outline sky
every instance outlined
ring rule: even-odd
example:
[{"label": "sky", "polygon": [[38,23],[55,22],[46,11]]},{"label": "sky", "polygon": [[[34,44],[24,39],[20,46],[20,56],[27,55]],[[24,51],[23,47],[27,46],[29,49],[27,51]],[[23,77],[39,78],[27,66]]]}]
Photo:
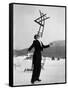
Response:
[{"label": "sky", "polygon": [[48,17],[50,17],[49,19],[45,21],[44,33],[43,34],[42,41],[44,45],[46,45],[50,43],[51,42],[59,40],[65,40],[65,8],[63,7],[58,7],[44,6],[40,6],[24,5],[20,5],[16,4],[14,5],[13,14],[13,45],[14,49],[18,49],[16,50],[20,49],[29,48],[32,43],[34,39],[34,35],[36,34],[39,29],[39,25],[35,22],[33,21],[36,19],[40,16],[39,10],[45,14],[46,13]]}]

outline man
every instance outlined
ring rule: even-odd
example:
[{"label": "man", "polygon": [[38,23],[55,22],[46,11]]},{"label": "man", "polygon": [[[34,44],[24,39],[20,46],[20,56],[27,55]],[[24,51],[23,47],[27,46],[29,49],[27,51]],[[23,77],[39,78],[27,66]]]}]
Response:
[{"label": "man", "polygon": [[42,42],[40,42],[39,38],[40,40],[40,33],[38,36],[38,34],[34,36],[34,40],[35,39],[32,44],[28,49],[28,53],[33,47],[34,49],[33,59],[32,63],[33,67],[33,70],[31,82],[33,85],[35,81],[41,81],[39,78],[41,70],[41,62],[42,58],[41,51],[43,51],[43,48],[47,48],[51,46],[52,44],[52,43],[48,45],[44,46]]}]

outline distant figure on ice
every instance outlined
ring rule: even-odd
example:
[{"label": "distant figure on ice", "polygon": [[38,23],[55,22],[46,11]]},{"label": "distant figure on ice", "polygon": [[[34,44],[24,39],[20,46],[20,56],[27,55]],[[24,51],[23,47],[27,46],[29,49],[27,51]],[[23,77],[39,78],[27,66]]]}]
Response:
[{"label": "distant figure on ice", "polygon": [[48,45],[44,46],[42,42],[40,42],[39,38],[40,40],[40,34],[38,34],[34,36],[34,40],[35,39],[30,47],[29,46],[28,53],[32,48],[36,49],[34,51],[32,64],[33,66],[33,70],[31,82],[33,85],[35,81],[42,81],[39,79],[41,68],[41,62],[42,58],[41,51],[43,51],[43,48],[47,48],[51,46],[53,44],[51,43]]}]

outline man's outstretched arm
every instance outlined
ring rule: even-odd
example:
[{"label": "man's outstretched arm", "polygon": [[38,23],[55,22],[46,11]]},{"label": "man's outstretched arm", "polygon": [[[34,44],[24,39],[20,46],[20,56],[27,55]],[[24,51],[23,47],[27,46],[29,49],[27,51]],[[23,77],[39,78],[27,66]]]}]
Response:
[{"label": "man's outstretched arm", "polygon": [[42,47],[45,48],[51,47],[53,44],[54,43],[51,43],[47,45],[43,45],[43,44],[42,42]]},{"label": "man's outstretched arm", "polygon": [[32,44],[28,49],[29,52],[34,46],[34,40]]}]

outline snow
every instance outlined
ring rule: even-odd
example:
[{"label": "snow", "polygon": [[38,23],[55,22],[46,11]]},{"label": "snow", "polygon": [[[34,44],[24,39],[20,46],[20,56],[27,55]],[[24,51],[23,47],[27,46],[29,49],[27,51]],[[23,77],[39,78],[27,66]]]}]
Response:
[{"label": "snow", "polygon": [[[41,69],[40,79],[43,81],[39,82],[35,82],[35,84],[43,84],[54,83],[58,83],[65,82],[65,59],[56,60],[58,59],[56,57],[55,60],[51,60],[51,58],[49,57],[44,58],[46,57],[41,58],[45,61],[43,61],[42,60],[42,64],[44,62],[44,66],[43,69]],[[13,78],[14,82],[13,80],[14,86],[19,85],[31,85],[31,81],[32,71],[28,71],[27,70],[24,72],[25,69],[29,69],[30,70],[32,67],[32,60],[28,60],[30,59],[26,60],[26,57],[28,56],[17,56],[19,57],[14,57],[13,62],[14,60],[13,71],[14,72],[13,75],[14,80]]]}]

